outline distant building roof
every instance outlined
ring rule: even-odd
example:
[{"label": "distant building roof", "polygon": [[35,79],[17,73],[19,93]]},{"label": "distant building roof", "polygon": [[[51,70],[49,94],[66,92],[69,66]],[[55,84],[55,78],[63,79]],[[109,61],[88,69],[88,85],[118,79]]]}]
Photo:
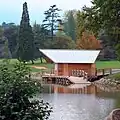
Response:
[{"label": "distant building roof", "polygon": [[55,63],[94,63],[98,56],[100,52],[100,50],[69,50],[53,49],[40,49],[40,50],[44,55],[50,59]]}]

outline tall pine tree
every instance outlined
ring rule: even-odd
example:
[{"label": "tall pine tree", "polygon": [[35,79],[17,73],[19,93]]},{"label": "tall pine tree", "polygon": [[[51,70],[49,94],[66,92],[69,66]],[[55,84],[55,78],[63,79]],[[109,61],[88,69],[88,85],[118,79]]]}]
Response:
[{"label": "tall pine tree", "polygon": [[20,24],[19,34],[18,43],[18,51],[17,49],[18,60],[23,61],[25,63],[26,61],[30,61],[31,60],[33,64],[34,56],[34,35],[32,31],[32,28],[30,24],[29,14],[28,11],[27,5],[26,1],[23,5],[23,9],[22,18]]},{"label": "tall pine tree", "polygon": [[58,22],[62,20],[58,18],[60,17],[58,13],[58,12],[61,10],[57,8],[56,5],[53,5],[51,6],[50,7],[47,11],[44,12],[45,18],[43,21],[44,22],[43,26],[45,29],[46,27],[48,31],[49,30],[51,33],[52,40],[53,40],[54,32],[55,31],[56,31],[58,26],[57,25]]}]

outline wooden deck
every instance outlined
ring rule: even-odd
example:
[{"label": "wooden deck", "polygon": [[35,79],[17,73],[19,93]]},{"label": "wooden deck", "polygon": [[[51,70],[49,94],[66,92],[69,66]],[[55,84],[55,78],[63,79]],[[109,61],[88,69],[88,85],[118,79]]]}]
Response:
[{"label": "wooden deck", "polygon": [[53,76],[42,76],[43,80],[43,81],[50,82],[58,84],[66,85],[75,84],[92,84],[88,81],[86,81],[88,80],[83,78],[85,77],[81,77],[67,76],[55,76],[51,75]]},{"label": "wooden deck", "polygon": [[99,69],[98,71],[97,69],[96,75],[90,76],[89,77],[86,73],[85,75],[85,72],[81,72],[81,70],[73,70],[77,72],[75,72],[70,76],[58,76],[54,74],[56,73],[51,72],[53,73],[44,73],[40,74],[42,73],[37,73],[36,75],[32,75],[32,78],[35,79],[42,81],[40,82],[43,83],[41,82],[50,83],[62,85],[69,86],[67,85],[78,84],[91,84],[91,82],[93,82],[97,80],[99,80],[107,75],[111,74],[120,73],[120,69]]},{"label": "wooden deck", "polygon": [[88,82],[87,79],[84,79],[84,77],[77,77],[71,76],[68,78],[72,83],[77,84],[90,84],[89,80]]}]

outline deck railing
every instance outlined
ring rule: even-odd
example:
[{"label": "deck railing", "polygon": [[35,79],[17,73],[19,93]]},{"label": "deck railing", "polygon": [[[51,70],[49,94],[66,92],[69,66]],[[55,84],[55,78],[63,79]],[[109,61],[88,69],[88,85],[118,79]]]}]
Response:
[{"label": "deck railing", "polygon": [[84,79],[87,79],[88,77],[88,73],[83,70],[72,70],[71,75],[72,76],[80,77],[84,77]]}]

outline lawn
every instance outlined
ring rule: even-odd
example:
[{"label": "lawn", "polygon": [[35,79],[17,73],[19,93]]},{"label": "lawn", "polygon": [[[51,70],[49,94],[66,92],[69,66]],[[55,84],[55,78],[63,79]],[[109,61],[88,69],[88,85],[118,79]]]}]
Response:
[{"label": "lawn", "polygon": [[[26,65],[30,67],[32,72],[38,72],[42,71],[42,70],[34,68],[33,66],[38,66],[48,68],[48,70],[53,69],[54,68],[54,64],[49,64],[45,63],[44,59],[42,64],[41,61],[39,59],[33,62],[35,63],[33,64],[30,62],[26,63]],[[16,59],[11,59],[10,61],[10,65],[8,66],[12,67],[14,63],[17,63],[19,61]],[[0,64],[2,64],[3,60],[4,59],[0,59]],[[44,70],[43,69],[43,71],[44,71]]]},{"label": "lawn", "polygon": [[[96,65],[97,69],[111,68],[120,68],[120,62],[118,61],[96,61]],[[49,68],[47,69],[49,70],[54,68],[54,64],[49,64],[45,63],[45,60],[44,63],[41,63],[41,61],[39,59],[35,61],[35,64],[33,64],[30,62],[27,63],[27,67],[28,66],[31,68],[32,72],[39,72],[42,70],[34,68],[32,67],[34,66]],[[16,59],[11,59],[10,62],[10,66],[11,66],[15,63],[19,61]],[[2,59],[0,59],[0,63],[2,63]]]},{"label": "lawn", "polygon": [[120,62],[118,61],[96,61],[96,65],[97,69],[111,68],[120,68]]}]

